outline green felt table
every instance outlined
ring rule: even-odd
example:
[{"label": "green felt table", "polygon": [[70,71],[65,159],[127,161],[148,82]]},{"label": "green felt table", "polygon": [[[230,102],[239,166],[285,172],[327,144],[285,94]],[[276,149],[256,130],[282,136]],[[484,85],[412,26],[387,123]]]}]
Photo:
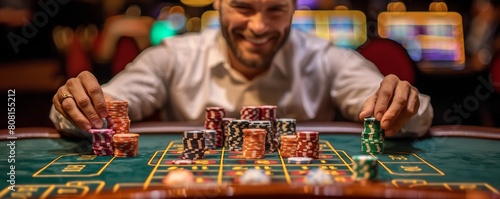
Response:
[{"label": "green felt table", "polygon": [[[174,165],[171,160],[178,159],[182,148],[180,129],[189,127],[181,127],[164,133],[157,129],[155,133],[141,132],[139,140],[139,156],[131,158],[117,158],[110,156],[93,156],[91,150],[91,143],[86,140],[74,140],[48,136],[33,136],[39,138],[23,139],[15,139],[15,164],[8,163],[9,143],[14,140],[4,140],[0,142],[2,179],[0,183],[0,198],[5,198],[26,196],[37,197],[95,196],[104,193],[121,193],[127,190],[148,190],[162,188],[162,180],[169,171],[182,168],[194,171],[197,187],[225,187],[238,186],[238,177],[248,168],[262,169],[271,176],[273,184],[292,187],[300,187],[303,183],[303,179],[308,170],[315,168],[328,169],[338,185],[359,183],[351,181],[352,169],[352,156],[361,154],[359,133],[348,132],[344,129],[329,130],[318,125],[312,125],[310,129],[320,131],[321,156],[310,164],[300,165],[286,163],[286,158],[280,157],[278,153],[267,154],[265,159],[257,160],[241,159],[238,154],[219,148],[206,153],[205,159],[199,160],[193,165]],[[496,197],[500,194],[500,140],[459,136],[428,136],[420,139],[387,139],[385,145],[385,154],[375,154],[379,159],[379,171],[377,184],[392,190],[439,190],[455,192],[471,190],[479,190]],[[9,189],[10,165],[15,165],[15,192]],[[142,131],[140,127],[134,130]]]}]

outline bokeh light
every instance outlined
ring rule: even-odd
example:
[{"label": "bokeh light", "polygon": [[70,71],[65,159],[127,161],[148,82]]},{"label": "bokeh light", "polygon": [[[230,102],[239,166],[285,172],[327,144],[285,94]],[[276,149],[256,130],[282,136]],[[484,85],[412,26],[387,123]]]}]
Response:
[{"label": "bokeh light", "polygon": [[156,45],[160,44],[163,39],[171,37],[176,35],[176,32],[170,21],[166,20],[159,20],[154,23],[152,27],[150,36],[151,42],[152,45]]}]

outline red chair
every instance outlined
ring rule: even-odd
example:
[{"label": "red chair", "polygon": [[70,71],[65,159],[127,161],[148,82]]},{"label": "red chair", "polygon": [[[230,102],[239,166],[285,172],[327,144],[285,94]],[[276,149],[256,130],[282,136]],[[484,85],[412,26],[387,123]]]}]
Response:
[{"label": "red chair", "polygon": [[363,46],[358,47],[357,51],[367,59],[375,64],[383,75],[393,74],[397,76],[402,80],[405,80],[413,84],[415,83],[415,64],[408,54],[405,48],[401,45],[395,41],[389,39],[377,38],[368,40]]},{"label": "red chair", "polygon": [[122,37],[118,40],[117,44],[116,49],[111,65],[111,71],[113,76],[115,75],[124,69],[126,65],[134,60],[138,55],[141,51],[137,45],[135,40],[131,37]]},{"label": "red chair", "polygon": [[496,55],[498,56],[495,56],[491,64],[490,74],[491,76],[491,81],[492,85],[497,93],[500,93],[500,55]]},{"label": "red chair", "polygon": [[76,36],[72,39],[72,41],[68,49],[66,56],[66,73],[68,77],[69,78],[78,76],[79,73],[83,71],[92,71],[92,64],[90,59],[86,52],[84,50],[80,42]]},{"label": "red chair", "polygon": [[96,43],[93,52],[96,60],[101,63],[110,64],[111,72],[113,76],[119,72],[139,54],[143,50],[150,46],[151,46],[149,35],[154,19],[150,17],[136,17],[121,15],[116,15],[107,19],[101,32],[96,40]]}]

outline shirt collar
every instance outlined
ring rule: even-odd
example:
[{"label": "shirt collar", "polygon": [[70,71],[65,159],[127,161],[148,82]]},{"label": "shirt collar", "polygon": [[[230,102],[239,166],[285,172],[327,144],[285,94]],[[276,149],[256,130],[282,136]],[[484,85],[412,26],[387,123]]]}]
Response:
[{"label": "shirt collar", "polygon": [[[274,58],[272,64],[271,68],[276,68],[283,76],[287,77],[288,75],[288,71],[286,67],[286,58],[287,60],[286,51],[287,47],[289,43],[290,38],[288,38],[288,41],[279,49]],[[290,59],[289,57],[288,59]]]},{"label": "shirt collar", "polygon": [[220,31],[218,31],[212,41],[216,41],[209,47],[208,66],[211,68],[222,65],[225,63],[229,63],[227,55],[227,46],[222,35]]}]

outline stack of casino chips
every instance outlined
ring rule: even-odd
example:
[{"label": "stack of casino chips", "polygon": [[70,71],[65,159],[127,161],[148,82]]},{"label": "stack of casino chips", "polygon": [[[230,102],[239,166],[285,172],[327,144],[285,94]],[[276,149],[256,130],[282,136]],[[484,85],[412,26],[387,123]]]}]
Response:
[{"label": "stack of casino chips", "polygon": [[127,133],[129,134],[115,134],[113,137],[114,153],[115,157],[134,157],[138,156],[138,150],[139,144],[138,142],[139,134]]},{"label": "stack of casino chips", "polygon": [[205,150],[205,145],[204,132],[202,131],[192,130],[194,131],[185,131],[183,134],[183,140],[182,138],[184,148],[183,151],[181,158],[187,160],[185,159],[192,160],[202,159],[204,158]]},{"label": "stack of casino chips", "polygon": [[353,156],[353,172],[352,179],[356,181],[365,180],[374,180],[377,178],[378,172],[378,158],[374,156],[368,155],[355,155],[357,156]]},{"label": "stack of casino chips", "polygon": [[297,138],[297,142],[296,157],[309,157],[315,159],[319,158],[319,132],[313,131],[298,131],[296,134]]},{"label": "stack of casino chips", "polygon": [[276,149],[274,141],[274,137],[272,128],[272,124],[270,121],[266,120],[261,120],[257,121],[250,121],[248,128],[257,128],[264,129],[266,132],[265,147],[267,152],[271,153],[276,152],[277,149]]},{"label": "stack of casino chips", "polygon": [[222,127],[224,140],[223,141],[223,146],[226,146],[226,139],[229,135],[228,128],[229,123],[233,120],[235,120],[235,118],[222,118]]},{"label": "stack of casino chips", "polygon": [[265,156],[265,151],[266,135],[267,133],[265,129],[260,129],[248,128],[243,130],[244,136],[244,138],[242,150],[242,156],[243,158],[252,159],[263,159]]},{"label": "stack of casino chips", "polygon": [[112,122],[109,126],[111,128],[115,131],[116,135],[117,134],[129,133],[130,125],[130,120],[128,116],[128,102],[124,100],[114,100],[112,101],[107,101],[108,115]]},{"label": "stack of casino chips", "polygon": [[205,146],[207,150],[217,149],[216,148],[216,136],[217,132],[214,130],[203,130],[204,134],[205,142]]},{"label": "stack of casino chips", "polygon": [[375,117],[364,118],[364,127],[363,131],[361,135],[361,151],[366,154],[373,153],[380,154],[384,153],[384,136],[385,138],[384,130],[380,128],[380,122],[375,119]]},{"label": "stack of casino chips", "polygon": [[223,146],[224,144],[224,139],[223,122],[223,118],[224,118],[226,114],[224,108],[220,107],[206,107],[205,130],[206,129],[216,130],[216,146]]},{"label": "stack of casino chips", "polygon": [[260,120],[267,120],[271,122],[272,140],[274,142],[273,144],[275,148],[278,148],[279,144],[279,141],[276,139],[277,135],[276,125],[277,113],[277,106],[271,105],[263,105],[265,106],[260,106]]},{"label": "stack of casino chips", "polygon": [[281,141],[281,136],[286,135],[295,135],[296,133],[296,120],[292,118],[281,118],[276,120],[276,138],[279,143],[283,143]]},{"label": "stack of casino chips", "polygon": [[260,115],[260,107],[258,106],[244,106],[240,111],[240,119],[245,120],[249,120],[251,121],[256,120],[260,120],[261,116]]},{"label": "stack of casino chips", "polygon": [[242,150],[243,142],[243,130],[249,127],[249,120],[232,120],[229,124],[227,129],[228,135],[226,139],[225,147],[230,151],[240,151]]},{"label": "stack of casino chips", "polygon": [[100,156],[110,156],[114,154],[113,147],[113,135],[115,135],[115,132],[111,129],[91,129],[87,131],[92,135],[92,141],[93,151],[95,155]]},{"label": "stack of casino chips", "polygon": [[296,135],[282,135],[281,138],[280,155],[287,158],[290,157],[294,157],[296,156],[297,144],[297,140]]}]

